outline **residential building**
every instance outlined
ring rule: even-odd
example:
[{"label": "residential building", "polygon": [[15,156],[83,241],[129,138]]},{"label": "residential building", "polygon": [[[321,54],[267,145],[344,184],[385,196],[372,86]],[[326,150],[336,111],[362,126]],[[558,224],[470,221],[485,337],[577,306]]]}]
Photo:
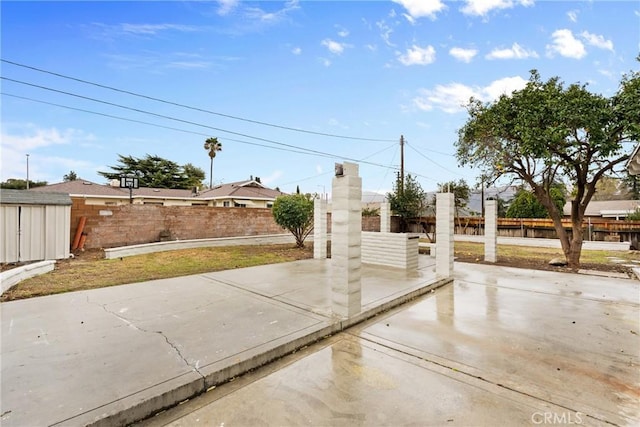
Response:
[{"label": "residential building", "polygon": [[277,197],[285,193],[264,186],[258,179],[252,179],[219,185],[201,192],[196,190],[155,188],[142,187],[135,189],[120,188],[117,181],[113,185],[99,184],[89,181],[80,179],[30,189],[29,191],[40,192],[67,193],[73,199],[83,199],[86,205],[122,205],[130,203],[140,205],[185,206],[237,207],[246,208],[270,208]]}]

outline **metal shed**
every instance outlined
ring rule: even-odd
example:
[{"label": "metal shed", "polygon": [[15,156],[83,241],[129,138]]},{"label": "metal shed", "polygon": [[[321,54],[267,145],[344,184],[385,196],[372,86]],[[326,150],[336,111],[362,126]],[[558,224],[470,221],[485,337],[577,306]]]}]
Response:
[{"label": "metal shed", "polygon": [[70,256],[70,227],[71,207],[72,203],[69,194],[63,193],[48,193],[17,190],[0,189],[0,229],[2,233],[0,244],[0,263],[62,259]]}]

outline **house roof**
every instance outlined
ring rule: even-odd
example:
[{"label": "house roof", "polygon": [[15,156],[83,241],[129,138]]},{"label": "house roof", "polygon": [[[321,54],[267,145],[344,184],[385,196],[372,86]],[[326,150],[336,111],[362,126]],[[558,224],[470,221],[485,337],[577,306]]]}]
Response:
[{"label": "house roof", "polygon": [[[611,200],[607,201],[590,201],[585,211],[585,216],[589,216],[614,217],[627,214],[634,211],[640,207],[640,200]],[[571,215],[571,202],[567,202],[563,209],[563,215]]]},{"label": "house roof", "polygon": [[[190,189],[174,189],[143,187],[131,190],[134,198],[189,199],[210,200],[228,198],[262,200],[272,200],[285,193],[271,189],[254,180],[248,180],[224,184],[196,194]],[[85,180],[74,180],[30,189],[29,192],[54,193],[66,193],[72,196],[81,197],[129,198],[129,190],[125,188],[114,187],[110,185],[100,184]]]},{"label": "house roof", "polygon": [[39,187],[31,188],[29,192],[43,192],[50,193],[55,192],[62,193],[66,193],[72,196],[90,196],[107,197],[128,198],[129,196],[128,190],[101,184],[93,183],[94,182],[79,179],[71,181],[58,183]]},{"label": "house roof", "polygon": [[279,196],[285,194],[277,190],[271,189],[254,180],[247,181],[242,181],[219,185],[211,189],[203,191],[197,198],[210,199],[215,199],[232,197],[242,199],[257,199],[272,200]]},{"label": "house roof", "polygon": [[64,206],[72,204],[69,194],[57,192],[33,192],[26,190],[0,189],[0,203],[3,204],[38,205],[62,205]]}]

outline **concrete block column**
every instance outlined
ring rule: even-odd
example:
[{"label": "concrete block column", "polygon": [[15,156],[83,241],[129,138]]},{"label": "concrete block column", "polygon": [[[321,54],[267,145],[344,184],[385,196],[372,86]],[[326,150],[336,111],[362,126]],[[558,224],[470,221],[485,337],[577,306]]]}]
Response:
[{"label": "concrete block column", "polygon": [[362,180],[358,175],[358,165],[346,162],[342,164],[336,164],[336,174],[332,182],[332,229],[331,252],[332,280],[332,309],[334,314],[347,318],[359,313],[361,309],[361,260],[362,208],[361,204],[362,192]]},{"label": "concrete block column", "polygon": [[389,233],[391,230],[391,214],[390,203],[386,202],[382,202],[380,206],[380,232],[385,233]]},{"label": "concrete block column", "polygon": [[317,197],[314,201],[314,259],[327,259],[327,204],[326,200]]},{"label": "concrete block column", "polygon": [[485,202],[485,226],[484,247],[485,261],[493,263],[497,262],[497,200],[489,200]]},{"label": "concrete block column", "polygon": [[436,196],[436,276],[439,278],[447,278],[453,276],[454,244],[454,193],[438,193]]}]

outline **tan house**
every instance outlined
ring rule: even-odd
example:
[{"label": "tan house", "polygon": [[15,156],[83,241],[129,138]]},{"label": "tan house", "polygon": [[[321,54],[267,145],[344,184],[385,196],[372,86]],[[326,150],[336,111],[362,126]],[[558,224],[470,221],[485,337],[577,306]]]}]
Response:
[{"label": "tan house", "polygon": [[128,188],[119,188],[119,182],[116,186],[96,183],[84,180],[76,180],[32,188],[28,191],[41,192],[67,193],[73,199],[83,199],[86,205],[122,205],[131,203],[135,204],[171,206],[201,206],[224,207],[269,208],[273,205],[275,198],[285,193],[267,187],[253,179],[236,182],[220,185],[202,192],[182,189],[149,188],[143,187],[131,190],[131,196]]}]

